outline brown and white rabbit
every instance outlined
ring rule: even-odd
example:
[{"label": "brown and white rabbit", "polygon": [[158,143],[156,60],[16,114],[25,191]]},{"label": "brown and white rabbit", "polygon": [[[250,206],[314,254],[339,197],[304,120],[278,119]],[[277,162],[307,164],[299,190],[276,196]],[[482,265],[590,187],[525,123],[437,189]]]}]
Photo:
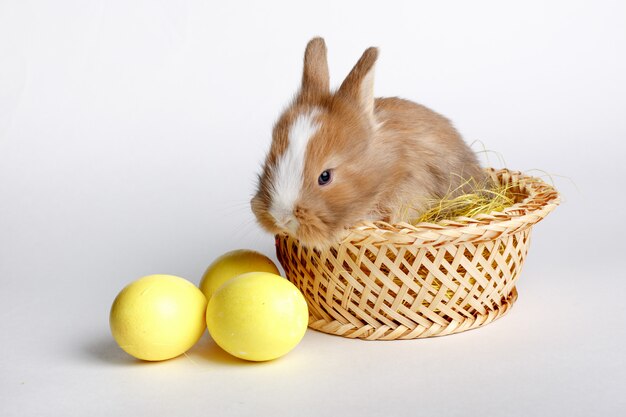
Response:
[{"label": "brown and white rabbit", "polygon": [[373,94],[374,65],[378,55],[378,49],[368,47],[336,92],[330,92],[325,41],[321,38],[314,38],[308,44],[305,51],[301,89],[274,126],[272,143],[259,179],[257,192],[250,202],[259,224],[270,233],[289,233],[307,247],[322,248],[337,242],[348,227],[362,220],[400,221],[410,206],[415,214],[424,210],[427,199],[444,196],[452,190],[461,189],[469,178],[484,178],[475,155],[446,118],[421,105],[398,98],[375,98]]}]

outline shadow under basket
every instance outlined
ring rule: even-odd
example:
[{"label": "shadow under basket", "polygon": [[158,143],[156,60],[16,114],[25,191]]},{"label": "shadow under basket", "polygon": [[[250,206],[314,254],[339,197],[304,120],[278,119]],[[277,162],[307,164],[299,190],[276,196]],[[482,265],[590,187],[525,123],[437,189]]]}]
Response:
[{"label": "shadow under basket", "polygon": [[348,235],[339,243],[322,251],[302,247],[296,239],[284,234],[276,235],[277,256],[285,271],[287,278],[299,288],[306,298],[309,309],[309,328],[344,337],[372,340],[412,339],[446,335],[480,327],[504,315],[518,298],[515,284],[527,253],[532,225],[540,221],[559,204],[559,194],[554,188],[539,179],[513,171],[486,169],[495,182],[509,186],[516,203],[502,211],[445,221],[438,224],[424,223],[419,224],[374,222],[362,223],[350,229]]}]

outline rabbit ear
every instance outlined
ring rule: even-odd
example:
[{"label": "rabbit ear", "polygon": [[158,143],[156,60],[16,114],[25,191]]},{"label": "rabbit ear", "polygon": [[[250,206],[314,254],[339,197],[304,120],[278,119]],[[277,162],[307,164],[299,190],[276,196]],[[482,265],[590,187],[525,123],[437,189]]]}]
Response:
[{"label": "rabbit ear", "polygon": [[371,47],[366,50],[338,89],[337,94],[346,98],[357,102],[361,107],[369,118],[374,122],[374,97],[373,90],[374,68],[378,55],[378,48]]},{"label": "rabbit ear", "polygon": [[300,97],[304,101],[309,101],[314,100],[329,94],[329,74],[327,60],[327,52],[324,38],[317,37],[310,40],[306,47],[304,58],[304,65]]}]

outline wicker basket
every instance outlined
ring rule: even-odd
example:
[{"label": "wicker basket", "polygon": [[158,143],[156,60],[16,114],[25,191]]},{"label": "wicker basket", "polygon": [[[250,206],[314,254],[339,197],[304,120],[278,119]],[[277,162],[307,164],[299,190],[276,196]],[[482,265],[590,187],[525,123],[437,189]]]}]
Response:
[{"label": "wicker basket", "polygon": [[309,327],[320,331],[346,337],[373,340],[413,339],[457,333],[487,324],[505,314],[517,298],[515,284],[528,249],[531,226],[540,221],[559,204],[559,194],[553,187],[538,179],[515,171],[487,169],[495,181],[512,186],[512,193],[517,196],[515,204],[501,212],[495,212],[471,218],[460,218],[437,225],[424,223],[416,226],[404,223],[390,224],[382,222],[364,223],[352,228],[348,236],[337,245],[323,251],[313,250],[300,246],[297,240],[287,235],[276,235],[276,252],[287,276],[304,294],[309,307]]}]

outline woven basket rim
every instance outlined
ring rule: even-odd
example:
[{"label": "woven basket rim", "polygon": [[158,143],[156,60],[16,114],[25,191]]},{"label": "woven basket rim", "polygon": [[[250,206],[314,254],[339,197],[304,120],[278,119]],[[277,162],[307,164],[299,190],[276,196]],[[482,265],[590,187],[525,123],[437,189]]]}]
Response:
[{"label": "woven basket rim", "polygon": [[493,212],[486,214],[480,214],[474,217],[459,217],[452,220],[446,220],[437,224],[431,223],[421,223],[414,225],[404,222],[391,224],[383,221],[367,222],[362,222],[348,229],[347,235],[341,240],[339,244],[347,242],[354,244],[373,244],[377,246],[385,244],[404,245],[425,245],[437,247],[447,244],[456,244],[466,242],[479,242],[507,236],[523,230],[539,222],[556,207],[560,204],[560,196],[557,190],[551,185],[538,178],[520,172],[503,169],[486,168],[485,170],[492,179],[500,183],[514,184],[518,187],[525,198],[500,212]]}]

